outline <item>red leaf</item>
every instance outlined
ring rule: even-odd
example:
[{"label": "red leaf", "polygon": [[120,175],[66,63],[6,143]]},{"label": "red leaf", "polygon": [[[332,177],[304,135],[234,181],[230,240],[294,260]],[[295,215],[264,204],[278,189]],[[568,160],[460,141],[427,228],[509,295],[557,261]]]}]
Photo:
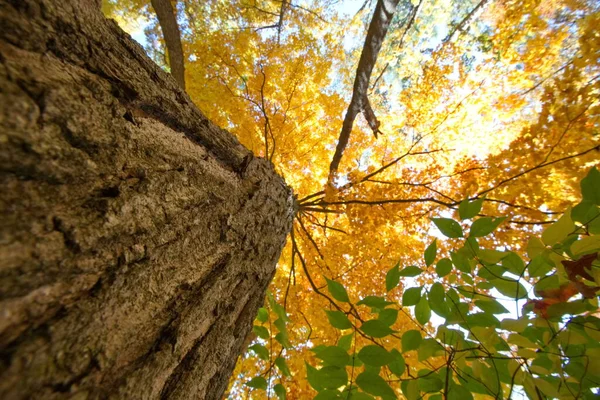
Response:
[{"label": "red leaf", "polygon": [[577,283],[577,275],[594,282],[594,278],[586,271],[587,268],[591,269],[592,264],[596,259],[599,253],[593,253],[584,256],[579,259],[574,261],[570,261],[566,260],[561,261],[565,269],[570,280]]}]

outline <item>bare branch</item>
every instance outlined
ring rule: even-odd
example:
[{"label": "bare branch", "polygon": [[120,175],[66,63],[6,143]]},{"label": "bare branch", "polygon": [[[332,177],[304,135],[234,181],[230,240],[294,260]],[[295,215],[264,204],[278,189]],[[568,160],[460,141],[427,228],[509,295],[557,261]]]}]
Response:
[{"label": "bare branch", "polygon": [[260,92],[261,98],[261,110],[263,115],[265,119],[264,128],[264,132],[265,154],[265,158],[269,158],[268,130],[269,126],[269,120],[266,111],[265,106],[264,89],[266,81],[266,75],[263,69],[260,65],[260,71],[263,76],[263,80],[261,86]]},{"label": "bare branch", "polygon": [[171,4],[170,0],[151,0],[151,4],[155,11],[162,31],[169,59],[169,65],[171,73],[181,88],[185,90],[184,58],[183,53],[180,30],[176,19],[175,12]]},{"label": "bare branch", "polygon": [[363,110],[369,84],[369,80],[391,20],[394,14],[399,0],[378,0],[368,31],[360,58],[354,83],[352,98],[350,104],[346,113],[336,148],[330,167],[330,179],[335,175],[341,160],[343,152],[348,144],[354,121],[357,115]]},{"label": "bare branch", "polygon": [[325,258],[317,244],[308,231],[304,225],[300,216],[297,219],[302,230],[305,234],[319,255],[320,258],[325,262]]},{"label": "bare branch", "polygon": [[[450,208],[456,205],[456,203],[448,203],[431,197],[429,198],[423,198],[401,199],[386,199],[370,200],[352,199],[328,202],[323,200],[318,204],[322,206],[335,205],[345,205],[352,204],[373,205],[394,204],[417,203],[425,203],[429,202],[439,204]],[[331,210],[312,210],[319,212],[331,212]]]},{"label": "bare branch", "polygon": [[295,8],[310,14],[314,16],[323,22],[328,23],[330,23],[329,22],[317,13],[314,11],[300,5],[292,3],[291,1],[289,2],[286,0],[273,0],[274,2],[278,2],[285,3],[287,7],[288,6],[292,8]]},{"label": "bare branch", "polygon": [[380,123],[377,119],[369,101],[367,96],[365,97],[363,113],[368,124],[370,128],[371,128],[376,140],[378,137],[378,133],[383,133],[379,129]]},{"label": "bare branch", "polygon": [[544,214],[548,215],[559,214],[563,214],[564,212],[543,211],[527,206],[520,205],[509,202],[504,200],[488,198],[484,198],[483,200],[487,202],[499,203],[510,207],[516,208],[520,208],[530,210]]},{"label": "bare branch", "polygon": [[[264,90],[266,82],[266,75],[262,66],[263,65],[259,65],[261,74],[263,75],[263,79],[260,90],[261,100],[260,110],[265,120],[264,127],[265,154],[265,158],[271,161],[275,153],[276,147],[276,142],[274,137],[273,132],[268,115],[265,101]],[[269,152],[268,137],[270,136],[273,143],[273,147],[270,153]]]},{"label": "bare branch", "polygon": [[550,79],[560,72],[573,63],[574,59],[571,59],[571,60],[541,80],[530,88],[518,94],[521,95],[525,95],[535,90],[549,79]]},{"label": "bare branch", "polygon": [[[325,224],[321,224],[316,217],[313,216],[309,213],[302,213],[308,217],[309,219],[309,222],[326,230],[328,229],[331,230],[339,232],[347,235],[348,233],[345,231],[341,229],[332,227]],[[314,221],[309,218],[314,218]]]},{"label": "bare branch", "polygon": [[450,41],[457,32],[464,30],[465,26],[471,21],[475,13],[482,8],[487,4],[489,0],[481,0],[465,17],[461,22],[457,24],[451,32],[443,39],[442,43]]},{"label": "bare branch", "polygon": [[476,197],[480,197],[487,193],[497,189],[507,183],[535,170],[563,161],[581,156],[582,156],[593,151],[600,151],[600,144],[594,147],[579,153],[574,154],[567,156],[548,162],[542,163],[521,172],[503,180],[494,186],[479,193],[478,193]]},{"label": "bare branch", "polygon": [[551,224],[556,222],[556,220],[542,221],[523,221],[515,220],[511,220],[506,222],[518,225],[544,225]]},{"label": "bare branch", "polygon": [[[582,116],[586,113],[592,104],[591,102],[587,107],[586,107],[574,118],[569,120],[568,124],[567,124],[558,140],[553,144],[548,152],[545,157],[543,162],[546,163],[549,158],[555,149],[560,143],[564,137],[568,132],[576,121]],[[568,118],[568,114],[567,112],[567,116]]]},{"label": "bare branch", "polygon": [[[413,25],[416,19],[417,14],[423,1],[424,0],[420,0],[418,4],[412,8],[409,19],[406,25],[400,40],[398,47],[401,49],[403,46],[405,37]],[[372,86],[372,90],[375,88],[378,82],[381,78],[389,66],[389,63],[387,63]]]},{"label": "bare branch", "polygon": [[[264,29],[271,29],[275,28],[279,29],[279,24],[273,24],[271,25],[270,25],[258,27],[255,28],[255,32],[257,32]],[[248,27],[248,29],[252,28],[254,27]],[[241,27],[240,29],[242,29]]]},{"label": "bare branch", "polygon": [[279,19],[277,25],[278,25],[277,32],[278,30],[277,37],[277,41],[278,45],[280,43],[280,39],[283,23],[285,12],[287,8],[287,0],[283,0],[281,3],[281,6],[279,15]]}]

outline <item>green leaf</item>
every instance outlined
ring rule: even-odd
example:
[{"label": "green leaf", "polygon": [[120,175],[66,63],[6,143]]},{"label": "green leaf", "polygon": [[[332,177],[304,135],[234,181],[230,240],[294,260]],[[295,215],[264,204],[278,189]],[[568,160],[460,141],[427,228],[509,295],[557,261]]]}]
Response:
[{"label": "green leaf", "polygon": [[291,347],[287,333],[288,332],[282,331],[284,332],[280,332],[277,334],[275,336],[276,341],[280,343],[286,349]]},{"label": "green leaf", "polygon": [[442,284],[438,282],[437,282],[432,285],[432,286],[429,291],[429,301],[438,304],[440,303],[445,302],[445,293],[444,288]]},{"label": "green leaf", "polygon": [[386,291],[390,291],[396,287],[398,286],[400,278],[399,270],[399,266],[398,264],[392,268],[387,272],[386,277]]},{"label": "green leaf", "polygon": [[535,290],[535,293],[540,293],[545,290],[554,289],[558,289],[560,286],[560,282],[558,276],[555,274],[543,278],[538,281],[534,286]]},{"label": "green leaf", "polygon": [[464,340],[464,333],[461,331],[447,328],[447,327],[443,325],[439,327],[437,332],[436,337],[440,342],[456,347],[460,341]]},{"label": "green leaf", "polygon": [[339,391],[335,390],[323,390],[316,395],[313,400],[333,400],[342,399],[341,394]]},{"label": "green leaf", "polygon": [[462,229],[459,223],[452,219],[446,218],[431,218],[432,221],[440,231],[444,235],[449,238],[456,238],[463,237]]},{"label": "green leaf", "polygon": [[538,346],[530,340],[527,338],[519,334],[515,333],[511,333],[507,339],[508,343],[519,346],[519,347],[536,349],[540,346]]},{"label": "green leaf", "polygon": [[286,398],[286,392],[285,387],[281,384],[279,383],[274,386],[274,390],[276,394],[280,400],[285,400]]},{"label": "green leaf", "polygon": [[338,341],[337,346],[346,351],[350,351],[349,350],[351,346],[352,340],[354,334],[352,333],[339,337],[341,338]]},{"label": "green leaf", "polygon": [[333,366],[344,367],[349,363],[350,357],[345,350],[339,347],[335,346],[322,346],[324,347],[313,348],[312,350],[315,354],[316,357],[322,360],[326,363]]},{"label": "green leaf", "polygon": [[378,319],[379,320],[388,326],[389,326],[393,325],[396,321],[398,316],[398,310],[390,308],[382,310],[379,314]]},{"label": "green leaf", "polygon": [[391,349],[390,353],[394,359],[391,363],[389,363],[388,367],[392,373],[396,375],[397,377],[401,377],[406,370],[406,366],[404,358],[400,352],[395,349]]},{"label": "green leaf", "polygon": [[486,327],[493,326],[500,327],[500,322],[494,316],[484,312],[479,313],[474,313],[466,315],[466,321],[469,327]]},{"label": "green leaf", "polygon": [[364,333],[375,338],[381,338],[389,335],[395,332],[388,326],[379,320],[371,320],[364,322],[360,328]]},{"label": "green leaf", "polygon": [[537,388],[544,394],[550,398],[559,398],[563,397],[559,394],[558,385],[553,384],[549,382],[546,380],[539,378],[534,378],[534,381]]},{"label": "green leaf", "polygon": [[257,318],[261,323],[264,323],[268,321],[269,314],[267,309],[262,307],[260,309],[259,307]]},{"label": "green leaf", "polygon": [[307,370],[307,379],[313,388],[314,388],[318,391],[325,389],[336,389],[347,384],[348,376],[345,368],[342,368],[334,366],[327,366],[318,370],[307,363],[305,363]]},{"label": "green leaf", "polygon": [[436,273],[437,273],[439,277],[443,277],[447,275],[451,272],[452,268],[452,263],[450,259],[446,258],[442,258],[436,265]]},{"label": "green leaf", "polygon": [[384,309],[387,305],[395,304],[393,302],[389,302],[384,299],[383,297],[375,296],[367,296],[361,300],[356,304],[359,305],[365,305],[374,308]]},{"label": "green leaf", "polygon": [[324,389],[323,385],[322,387],[321,381],[318,375],[318,370],[309,364],[305,361],[305,365],[307,370],[307,379],[309,383],[315,390],[320,391]]},{"label": "green leaf", "polygon": [[586,302],[578,301],[572,302],[563,302],[555,304],[550,305],[547,310],[547,314],[549,318],[560,316],[567,315],[565,314],[573,315],[577,315],[589,310],[589,308]]},{"label": "green leaf", "polygon": [[585,178],[582,179],[581,184],[581,188],[582,196],[584,200],[596,205],[600,205],[600,171],[596,167],[592,167]]},{"label": "green leaf", "polygon": [[413,287],[415,288],[410,288],[405,290],[403,294],[402,301],[402,306],[405,307],[412,306],[418,304],[419,301],[421,297],[421,293],[422,289],[421,287]]},{"label": "green leaf", "polygon": [[401,384],[401,388],[403,393],[407,400],[419,400],[420,398],[420,393],[418,383],[416,380],[410,380],[408,381],[403,381]]},{"label": "green leaf", "polygon": [[404,353],[411,350],[416,350],[419,346],[422,340],[421,332],[417,330],[409,330],[403,334],[401,339],[402,347],[402,352]]},{"label": "green leaf", "polygon": [[491,299],[489,300],[476,300],[475,305],[483,311],[490,314],[503,314],[509,312],[504,306],[495,300]]},{"label": "green leaf", "polygon": [[284,307],[276,302],[271,292],[269,292],[267,297],[269,301],[271,308],[283,322],[285,322],[289,321],[289,318],[288,318],[286,313]]},{"label": "green leaf", "polygon": [[338,282],[325,278],[327,282],[328,291],[329,291],[334,298],[335,299],[341,302],[350,302],[347,292],[343,285]]},{"label": "green leaf", "polygon": [[479,258],[483,261],[489,264],[493,264],[497,263],[505,257],[506,257],[507,253],[495,250],[487,249],[481,249],[479,252]]},{"label": "green leaf", "polygon": [[444,318],[448,315],[449,311],[446,301],[444,288],[442,284],[438,282],[435,282],[430,289],[428,297],[430,307],[435,313]]},{"label": "green leaf", "polygon": [[527,266],[528,272],[531,277],[540,277],[545,276],[549,272],[555,268],[553,264],[542,255],[538,255],[530,261],[529,265]]},{"label": "green leaf", "polygon": [[433,376],[429,376],[418,379],[418,386],[421,391],[428,393],[437,392],[441,390],[445,386],[441,379],[434,375]]},{"label": "green leaf", "polygon": [[575,256],[596,252],[600,251],[600,235],[596,235],[592,236],[588,236],[584,237],[577,241],[572,244],[570,249]]},{"label": "green leaf", "polygon": [[483,281],[476,283],[476,287],[477,289],[488,290],[493,288],[493,285],[489,282]]},{"label": "green leaf", "polygon": [[469,258],[473,258],[477,256],[479,252],[480,248],[480,247],[476,237],[471,236],[466,239],[464,247],[465,252],[467,257]]},{"label": "green leaf", "polygon": [[394,358],[388,351],[381,347],[376,345],[370,345],[364,347],[359,351],[358,356],[361,361],[368,365],[379,367],[381,367],[388,364],[394,360]]},{"label": "green leaf", "polygon": [[587,225],[589,233],[594,234],[598,233],[594,228],[593,230],[594,225],[598,225],[592,220],[597,220],[598,215],[600,214],[600,210],[598,206],[594,204],[590,201],[583,200],[572,209],[571,213],[571,217],[573,220],[581,223]]},{"label": "green leaf", "polygon": [[269,356],[269,352],[267,348],[266,347],[262,345],[257,343],[249,347],[249,349],[255,352],[259,358],[264,360],[268,360]]},{"label": "green leaf", "polygon": [[352,325],[346,314],[340,311],[334,310],[335,311],[326,310],[326,312],[329,322],[333,327],[341,330],[346,329],[351,329]]},{"label": "green leaf", "polygon": [[437,252],[437,239],[434,239],[434,240],[426,249],[424,253],[424,258],[426,266],[430,266],[434,262]]},{"label": "green leaf", "polygon": [[503,319],[500,324],[501,328],[501,329],[509,331],[519,332],[523,332],[527,327],[530,321],[526,318],[521,318],[516,320],[507,318]]},{"label": "green leaf", "polygon": [[503,279],[495,279],[490,281],[499,292],[504,295],[512,299],[521,299],[527,297],[527,292],[524,286],[519,282],[505,278]]},{"label": "green leaf", "polygon": [[475,220],[471,226],[470,231],[470,236],[479,237],[483,237],[493,232],[506,218],[504,217],[499,218],[483,217]]},{"label": "green leaf", "polygon": [[275,327],[281,332],[287,332],[286,323],[284,319],[280,318],[279,318],[274,321],[274,323]]},{"label": "green leaf", "polygon": [[262,326],[256,325],[254,325],[253,330],[254,333],[260,338],[265,340],[270,338],[270,335],[268,329]]},{"label": "green leaf", "polygon": [[267,383],[266,378],[258,376],[260,377],[255,377],[246,383],[246,385],[255,389],[259,389],[266,390],[267,388]]},{"label": "green leaf", "polygon": [[349,400],[375,400],[374,397],[373,397],[366,393],[362,392],[355,391],[350,394],[350,396],[346,399]]},{"label": "green leaf", "polygon": [[512,252],[508,252],[507,256],[502,259],[502,266],[515,275],[521,276],[525,269],[525,265],[522,259],[516,253]]},{"label": "green leaf", "polygon": [[417,320],[420,324],[425,325],[430,320],[431,316],[431,310],[427,299],[423,296],[415,307],[415,316]]},{"label": "green leaf", "polygon": [[400,276],[407,277],[414,277],[420,275],[423,271],[422,269],[416,266],[408,266],[403,269],[399,272]]},{"label": "green leaf", "polygon": [[286,361],[283,357],[279,357],[275,359],[275,364],[284,376],[289,377],[291,376],[291,373],[287,365]]},{"label": "green leaf", "polygon": [[458,252],[451,252],[451,258],[453,263],[457,268],[459,270],[466,273],[471,273],[472,269],[471,265],[469,261],[462,253]]},{"label": "green leaf", "polygon": [[530,259],[532,259],[536,257],[544,252],[546,248],[543,242],[538,238],[534,236],[532,236],[529,240],[527,246],[527,254]]},{"label": "green leaf", "polygon": [[545,229],[542,234],[542,241],[547,245],[553,245],[563,240],[570,234],[574,231],[576,227],[572,220],[570,214],[572,210],[568,209],[567,210],[559,219],[559,220]]},{"label": "green leaf", "polygon": [[444,351],[444,349],[436,340],[432,339],[425,339],[421,341],[421,342],[417,351],[419,361],[423,361],[430,357],[432,357]]},{"label": "green leaf", "polygon": [[368,393],[376,396],[396,398],[395,394],[392,388],[388,385],[386,381],[377,374],[369,371],[365,371],[358,375],[356,379],[356,384],[364,391]]},{"label": "green leaf", "polygon": [[569,360],[569,364],[565,367],[565,371],[572,377],[580,381],[588,374],[591,372],[589,366],[586,366],[587,363],[581,361],[576,359]]},{"label": "green leaf", "polygon": [[484,199],[479,199],[472,201],[465,199],[459,205],[459,215],[461,220],[470,219],[476,216],[481,210],[483,203]]},{"label": "green leaf", "polygon": [[452,385],[448,393],[447,399],[450,400],[473,400],[473,396],[469,390],[462,386],[454,384],[455,385]]}]

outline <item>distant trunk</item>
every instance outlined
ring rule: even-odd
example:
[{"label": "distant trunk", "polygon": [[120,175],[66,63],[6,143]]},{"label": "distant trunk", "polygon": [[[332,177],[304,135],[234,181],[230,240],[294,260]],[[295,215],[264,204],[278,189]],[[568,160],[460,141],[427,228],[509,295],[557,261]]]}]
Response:
[{"label": "distant trunk", "polygon": [[181,87],[185,90],[184,56],[181,41],[181,36],[176,17],[176,13],[171,4],[171,0],[151,0],[151,4],[155,11],[162,31],[166,46],[169,60],[169,66],[172,74]]},{"label": "distant trunk", "polygon": [[140,46],[100,13],[96,0],[0,0],[0,399],[146,399],[161,398],[220,399],[270,280],[291,224],[293,209],[291,191],[266,160],[255,158],[228,133],[210,123],[171,78],[148,59]]}]

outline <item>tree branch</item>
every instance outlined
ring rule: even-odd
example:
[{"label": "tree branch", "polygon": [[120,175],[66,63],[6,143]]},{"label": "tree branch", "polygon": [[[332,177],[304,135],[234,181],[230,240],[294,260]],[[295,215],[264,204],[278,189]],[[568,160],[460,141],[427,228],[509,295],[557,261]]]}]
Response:
[{"label": "tree branch", "polygon": [[574,154],[570,155],[551,161],[542,163],[530,168],[503,180],[494,186],[479,193],[475,196],[478,198],[492,191],[497,189],[501,186],[526,174],[535,170],[563,161],[581,156],[593,151],[600,151],[600,144],[594,147],[579,153]]},{"label": "tree branch", "polygon": [[391,20],[394,14],[399,0],[378,0],[368,31],[360,58],[354,83],[353,92],[351,100],[345,116],[334,155],[330,165],[330,181],[337,171],[339,165],[344,151],[349,141],[350,136],[355,118],[363,110],[369,84],[369,80]]},{"label": "tree branch", "polygon": [[175,11],[172,6],[170,0],[151,0],[151,4],[155,11],[162,31],[169,59],[169,65],[171,73],[181,88],[185,90],[184,58],[179,27],[176,20]]},{"label": "tree branch", "polygon": [[471,21],[475,13],[482,8],[487,4],[489,0],[481,0],[465,17],[461,22],[457,24],[453,30],[443,39],[442,43],[450,41],[456,33],[458,31],[462,31],[467,24]]}]

